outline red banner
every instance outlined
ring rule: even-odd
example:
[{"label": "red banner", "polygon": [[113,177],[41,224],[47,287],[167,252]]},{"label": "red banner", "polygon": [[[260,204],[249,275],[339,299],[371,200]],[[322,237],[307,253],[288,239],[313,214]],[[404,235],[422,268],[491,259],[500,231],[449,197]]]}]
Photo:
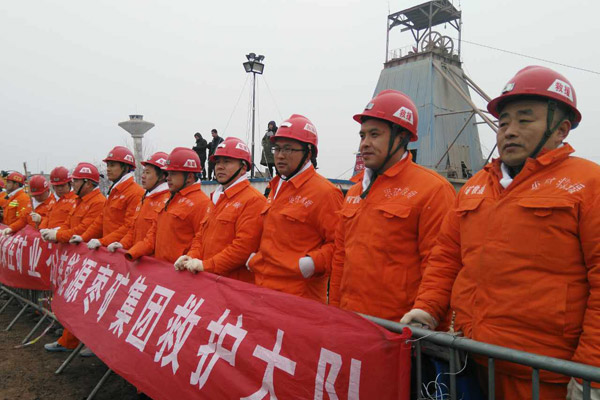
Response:
[{"label": "red banner", "polygon": [[[176,272],[171,264],[147,257],[136,263],[127,262],[121,251],[112,255],[103,248],[92,251],[81,245],[54,245],[47,257],[54,292],[52,308],[62,324],[94,351],[109,367],[154,399],[339,399],[408,399],[410,380],[410,346],[405,343],[410,335],[409,329],[402,335],[393,334],[357,315],[315,302],[206,273],[194,275],[186,271]],[[24,251],[33,243],[30,239],[38,236],[29,232]]]},{"label": "red banner", "polygon": [[[34,229],[28,226],[14,235],[4,236],[0,236],[0,283],[16,288],[39,290],[50,290],[50,270],[48,262],[51,249],[53,245],[45,242],[41,238],[39,233]],[[5,225],[0,224],[0,229],[6,228]]]}]

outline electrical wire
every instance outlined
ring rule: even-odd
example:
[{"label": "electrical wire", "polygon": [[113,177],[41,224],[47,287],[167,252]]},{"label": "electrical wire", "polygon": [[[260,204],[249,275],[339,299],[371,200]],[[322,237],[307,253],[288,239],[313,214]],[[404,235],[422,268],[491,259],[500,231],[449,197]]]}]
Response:
[{"label": "electrical wire", "polygon": [[235,105],[234,108],[231,113],[228,121],[223,131],[223,135],[225,138],[226,134],[225,136],[226,133],[232,118],[236,110],[243,93],[244,90],[248,81],[248,74],[241,90]]},{"label": "electrical wire", "polygon": [[[600,75],[600,72],[571,65],[558,62],[550,60],[532,56],[520,53],[491,46],[473,42],[465,40],[466,39],[461,39],[461,42],[470,44],[490,49],[506,53],[540,61],[569,68],[578,70],[598,75]],[[459,40],[455,38],[451,38],[454,40]]]},{"label": "electrical wire", "polygon": [[274,96],[273,95],[268,84],[263,74],[262,76],[264,81],[270,95],[272,99],[278,114],[281,121],[283,120],[283,118],[282,113],[281,113]]}]

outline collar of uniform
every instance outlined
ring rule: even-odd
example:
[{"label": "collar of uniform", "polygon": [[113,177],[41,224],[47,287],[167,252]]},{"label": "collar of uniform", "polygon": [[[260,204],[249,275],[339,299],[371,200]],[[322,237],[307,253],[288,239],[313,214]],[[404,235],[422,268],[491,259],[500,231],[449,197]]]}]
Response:
[{"label": "collar of uniform", "polygon": [[403,154],[402,158],[391,167],[386,170],[382,175],[388,176],[389,177],[393,177],[397,175],[405,168],[408,163],[412,162],[412,153],[408,150]]},{"label": "collar of uniform", "polygon": [[8,193],[8,195],[11,199],[15,197],[19,192],[23,191],[23,187],[21,187],[17,189],[12,191],[11,193]]},{"label": "collar of uniform", "polygon": [[293,184],[295,188],[299,188],[301,186],[312,177],[314,176],[316,172],[313,165],[311,163],[310,166],[305,170],[299,173],[287,181]]},{"label": "collar of uniform", "polygon": [[76,198],[78,197],[76,193],[72,191],[68,191],[63,197],[57,199],[57,201],[63,199],[67,200]]},{"label": "collar of uniform", "polygon": [[122,192],[122,191],[133,183],[134,176],[133,172],[130,172],[125,175],[116,183],[111,191],[111,195],[115,190],[118,192]]},{"label": "collar of uniform", "polygon": [[47,205],[52,202],[54,201],[54,194],[52,193],[50,193],[48,197],[42,202],[38,202],[32,195],[33,210],[37,209],[37,207],[44,204]]},{"label": "collar of uniform", "polygon": [[[574,150],[572,146],[567,143],[563,143],[560,147],[550,150],[543,149],[540,154],[536,159],[527,159],[526,164],[533,163],[536,165],[546,166],[560,160],[567,158]],[[502,176],[501,166],[502,162],[500,158],[494,158],[491,163],[487,164],[484,168],[487,172],[496,175],[499,180]]]},{"label": "collar of uniform", "polygon": [[148,193],[146,193],[144,197],[147,198],[152,197],[156,195],[160,194],[168,190],[168,184],[165,182],[163,182]]},{"label": "collar of uniform", "polygon": [[183,196],[185,196],[190,193],[196,191],[201,190],[201,184],[199,183],[195,183],[182,189],[177,193]]},{"label": "collar of uniform", "polygon": [[234,196],[250,185],[250,183],[247,178],[245,175],[242,179],[236,182],[231,186],[224,191],[224,193],[228,199]]},{"label": "collar of uniform", "polygon": [[96,187],[95,189],[94,189],[89,193],[83,196],[81,199],[85,202],[89,201],[90,199],[100,194],[101,195],[100,189]]}]

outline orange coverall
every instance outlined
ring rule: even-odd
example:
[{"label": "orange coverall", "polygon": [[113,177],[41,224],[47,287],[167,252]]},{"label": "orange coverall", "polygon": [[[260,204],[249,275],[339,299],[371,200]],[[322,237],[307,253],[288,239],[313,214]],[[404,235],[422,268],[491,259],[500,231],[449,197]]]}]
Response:
[{"label": "orange coverall", "polygon": [[[272,179],[269,185],[271,189],[263,213],[264,217],[263,230],[258,253],[249,261],[249,267],[255,274],[255,281],[257,285],[327,303],[327,285],[334,251],[335,231],[339,218],[336,212],[340,209],[343,199],[342,192],[325,178],[318,174],[312,166],[281,185],[277,194],[276,193],[281,177],[277,176]],[[315,263],[315,274],[309,278],[304,278],[299,268],[299,259],[309,255]]]},{"label": "orange coverall", "polygon": [[362,178],[365,173],[360,173],[360,182],[352,187],[348,192],[341,210],[341,219],[336,232],[336,245],[330,283],[330,304],[345,309],[396,321],[412,308],[427,261],[436,239],[443,219],[452,206],[456,195],[454,188],[448,181],[433,171],[414,163],[409,152],[407,157],[395,164],[376,179],[365,199],[360,198],[363,191]]},{"label": "orange coverall", "polygon": [[59,197],[53,205],[49,208],[48,217],[42,219],[39,228],[43,229],[60,227],[62,225],[67,221],[69,215],[76,206],[78,197],[73,191],[66,193],[63,197]]},{"label": "orange coverall", "polygon": [[[69,215],[66,221],[57,232],[57,242],[68,242],[72,235],[77,235],[84,231],[95,221],[97,217],[101,215],[106,199],[97,187],[96,189],[81,198],[76,196],[77,205],[69,211]],[[79,343],[78,339],[65,328],[62,335],[58,340],[58,343],[65,348],[72,349],[76,348]]]},{"label": "orange coverall", "polygon": [[265,197],[250,185],[249,180],[244,180],[227,189],[220,197],[214,207],[205,217],[200,230],[195,236],[188,256],[203,260],[204,271],[217,274],[251,283],[254,283],[254,275],[246,268],[245,264],[251,253],[257,251],[262,231],[262,218],[261,213],[266,203]]},{"label": "orange coverall", "polygon": [[[16,222],[23,215],[28,215],[31,211],[31,202],[28,194],[22,188],[13,193],[4,197],[9,197],[4,201],[3,212],[3,223],[9,227]],[[15,231],[13,228],[13,232]]]},{"label": "orange coverall", "polygon": [[96,189],[82,197],[77,199],[77,206],[71,210],[67,219],[57,232],[56,238],[58,242],[67,243],[73,235],[80,235],[95,221],[97,217],[101,215],[106,199],[97,187]]},{"label": "orange coverall", "polygon": [[100,238],[100,242],[104,247],[115,241],[120,241],[126,234],[133,224],[138,204],[139,205],[144,193],[144,189],[135,182],[133,176],[113,187],[104,206],[102,213],[82,235],[83,241],[87,242],[93,238]]},{"label": "orange coverall", "polygon": [[142,256],[149,256],[153,254],[155,258],[175,263],[176,259],[189,251],[194,236],[200,229],[201,224],[210,205],[210,200],[207,195],[202,192],[200,183],[195,183],[177,192],[168,204],[162,208],[155,221],[143,240],[133,245],[126,254],[127,259],[134,260]]},{"label": "orange coverall", "polygon": [[[558,149],[544,152],[536,159],[528,159],[523,169],[505,190],[498,182],[502,175],[499,160],[495,160],[467,182],[460,192],[454,208],[444,220],[436,246],[432,252],[414,307],[427,311],[438,320],[444,316],[450,304],[456,315],[456,329],[476,340],[558,358],[600,366],[600,277],[600,168],[596,163],[569,156],[574,150],[566,144]],[[504,386],[496,386],[505,398],[518,398],[518,392],[527,392],[531,387],[530,369],[497,361],[497,371],[514,379],[504,379]],[[568,378],[541,371],[542,389],[551,392],[542,398],[564,398]]]},{"label": "orange coverall", "polygon": [[136,243],[143,240],[155,221],[160,210],[164,208],[166,202],[171,195],[167,188],[165,190],[150,194],[144,197],[136,209],[136,214],[133,226],[128,231],[126,235],[119,241],[124,249],[128,249]]},{"label": "orange coverall", "polygon": [[[51,192],[47,199],[43,202],[38,204],[35,209],[35,212],[39,214],[42,218],[40,224],[47,220],[49,211],[56,201],[54,196]],[[20,216],[10,227],[13,232],[16,232],[22,229],[26,226],[29,225],[35,229],[36,225],[31,218],[30,213],[22,214]]]}]

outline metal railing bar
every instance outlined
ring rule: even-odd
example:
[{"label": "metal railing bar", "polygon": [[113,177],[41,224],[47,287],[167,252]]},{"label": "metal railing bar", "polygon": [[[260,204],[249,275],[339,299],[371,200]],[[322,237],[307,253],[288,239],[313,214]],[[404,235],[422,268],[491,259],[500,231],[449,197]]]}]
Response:
[{"label": "metal railing bar", "polygon": [[99,381],[88,396],[86,400],[92,400],[95,396],[99,390],[100,388],[105,382],[113,371],[109,368]]},{"label": "metal railing bar", "polygon": [[10,296],[6,302],[2,307],[0,310],[0,315],[8,306],[15,298],[16,297]]},{"label": "metal railing bar", "polygon": [[489,357],[491,358],[488,358],[488,400],[495,400],[495,362],[494,358]]},{"label": "metal railing bar", "polygon": [[539,400],[539,369],[535,368],[532,371],[532,400]]},{"label": "metal railing bar", "polygon": [[22,316],[29,306],[29,304],[25,304],[19,312],[9,324],[5,329],[5,331],[9,331],[11,329],[21,316]]},{"label": "metal railing bar", "polygon": [[454,349],[450,349],[449,360],[449,366],[450,388],[450,396],[451,400],[457,400],[456,377],[456,352]]},{"label": "metal railing bar", "polygon": [[74,358],[82,349],[84,345],[82,341],[79,344],[71,353],[67,358],[55,372],[56,375],[58,375],[64,371],[64,370],[68,365]]},{"label": "metal railing bar", "polygon": [[37,323],[34,327],[23,340],[21,343],[21,344],[25,344],[31,338],[35,332],[46,319],[48,316],[47,314],[43,314],[39,321]]},{"label": "metal railing bar", "polygon": [[485,343],[440,332],[433,332],[429,330],[414,327],[371,316],[360,314],[364,317],[393,332],[401,333],[403,328],[408,327],[413,332],[413,336],[436,344],[485,356],[516,363],[531,367],[587,380],[594,382],[600,382],[600,368],[565,360],[529,353],[522,351]]},{"label": "metal railing bar", "polygon": [[421,398],[422,390],[422,351],[421,344],[419,341],[415,342],[416,361],[417,367],[416,375],[417,383],[417,394],[418,398]]},{"label": "metal railing bar", "polygon": [[591,400],[591,385],[590,381],[586,380],[584,380],[583,383],[583,400]]}]

